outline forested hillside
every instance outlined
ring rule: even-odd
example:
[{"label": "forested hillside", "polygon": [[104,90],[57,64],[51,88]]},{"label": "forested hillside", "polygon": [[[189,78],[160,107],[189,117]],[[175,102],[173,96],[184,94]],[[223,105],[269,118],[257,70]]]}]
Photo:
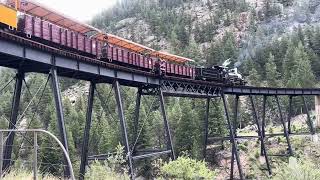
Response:
[{"label": "forested hillside", "polygon": [[[122,0],[115,7],[100,14],[92,21],[93,25],[108,32],[113,33],[136,42],[147,45],[159,50],[167,51],[194,59],[198,65],[207,65],[220,64],[230,58],[235,66],[240,68],[242,73],[246,75],[251,85],[265,86],[310,87],[315,85],[315,79],[320,76],[319,55],[319,43],[320,1],[314,0],[194,0]],[[299,66],[303,67],[297,72]],[[310,80],[305,83],[305,79]]]},{"label": "forested hillside", "polygon": [[[120,0],[115,6],[99,14],[91,21],[92,25],[105,31],[153,48],[194,59],[197,66],[209,66],[222,63],[229,58],[232,62],[231,66],[239,67],[249,85],[256,86],[285,87],[319,87],[320,67],[320,0]],[[185,155],[197,160],[202,160],[205,110],[205,99],[165,98],[167,113],[171,128],[176,155]],[[114,152],[121,140],[120,123],[118,119],[114,94],[110,86],[99,84],[94,102],[93,123],[90,136],[89,154],[105,154],[109,152]],[[134,129],[133,118],[135,103],[136,90],[126,87],[122,87],[125,114],[129,135],[130,144],[140,149],[149,148],[165,148],[163,122],[159,109],[159,103],[156,97],[147,96],[142,98],[141,117],[138,130],[139,140],[133,137]],[[79,169],[83,130],[84,130],[88,88],[87,82],[81,82],[76,80],[62,79],[61,84],[63,88],[66,128],[68,132],[69,146],[75,169]],[[46,80],[44,75],[27,74],[26,80],[30,88],[30,93],[24,92],[21,111],[28,107],[28,111],[19,119],[19,127],[30,128],[44,128],[58,135],[56,115],[51,90],[47,87],[42,98],[38,95],[35,102],[28,105],[29,101]],[[211,104],[209,122],[209,136],[224,136],[228,135],[220,99],[213,99]],[[217,171],[220,177],[226,176],[224,172],[228,165],[224,164],[225,156],[230,156],[230,147],[228,142],[220,143],[219,148],[211,148],[207,159],[210,163],[210,168]],[[46,148],[52,145],[49,139],[43,138],[39,140],[41,163],[61,164],[61,152]],[[7,127],[10,114],[11,94],[14,88],[13,83],[0,98],[1,128]],[[240,119],[237,126],[245,131],[252,125],[251,113],[247,109],[248,103],[246,98],[241,98]],[[157,162],[146,160],[139,163],[137,171],[139,175],[148,178],[158,176]],[[14,149],[15,156],[19,161],[14,165],[19,168],[27,158],[27,148],[23,146],[27,142],[22,136],[18,136]],[[259,145],[251,146],[246,142],[239,145],[243,155],[248,162],[253,158],[256,162],[260,153],[252,155]],[[265,176],[257,165],[249,166],[247,162],[246,166],[249,178]],[[61,174],[62,166],[41,165],[41,170],[55,174]],[[269,118],[270,131],[274,130],[278,123],[273,113],[275,108],[269,108],[267,114]],[[10,70],[1,70],[1,84],[8,82],[15,74]],[[301,106],[302,102],[296,100],[295,105],[295,115],[302,113]],[[287,108],[287,99],[281,99],[283,108]],[[274,161],[276,167],[289,160],[285,159],[280,162]],[[299,149],[299,156],[303,157],[303,150]],[[276,142],[280,143],[284,141],[280,137]],[[302,140],[295,143],[300,144],[306,143]],[[268,102],[273,107],[275,102]],[[231,107],[232,100],[228,99]],[[313,107],[310,102],[309,108]],[[259,112],[262,107],[258,106]]]}]

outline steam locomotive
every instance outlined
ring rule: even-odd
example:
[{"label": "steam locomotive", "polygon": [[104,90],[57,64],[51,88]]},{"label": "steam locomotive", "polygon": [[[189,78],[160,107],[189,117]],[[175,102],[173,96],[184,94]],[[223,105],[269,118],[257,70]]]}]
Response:
[{"label": "steam locomotive", "polygon": [[214,82],[226,85],[235,86],[246,85],[242,77],[237,71],[237,69],[228,69],[226,65],[209,67],[194,67],[188,64],[194,60],[155,50],[114,35],[105,33],[100,30],[67,17],[31,0],[25,0],[21,2],[18,0],[8,0],[0,5],[0,24],[2,28],[11,32],[54,47],[67,51],[69,51],[96,59],[105,63],[112,63],[131,68],[154,73],[156,75],[164,77],[170,76],[198,80]]}]

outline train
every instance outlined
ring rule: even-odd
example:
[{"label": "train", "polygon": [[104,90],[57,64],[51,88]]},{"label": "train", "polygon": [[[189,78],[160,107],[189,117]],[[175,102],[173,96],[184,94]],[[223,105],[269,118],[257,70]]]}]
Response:
[{"label": "train", "polygon": [[86,56],[108,63],[112,63],[130,68],[154,73],[154,75],[161,77],[174,77],[213,82],[225,85],[234,86],[242,86],[246,84],[245,80],[242,77],[237,71],[237,69],[229,69],[225,66],[199,67],[190,64],[195,61],[191,59],[155,50],[139,44],[111,34],[106,33],[89,25],[77,21],[53,10],[37,2],[30,0],[7,0],[3,2],[0,1],[0,25],[2,29],[54,47]]}]

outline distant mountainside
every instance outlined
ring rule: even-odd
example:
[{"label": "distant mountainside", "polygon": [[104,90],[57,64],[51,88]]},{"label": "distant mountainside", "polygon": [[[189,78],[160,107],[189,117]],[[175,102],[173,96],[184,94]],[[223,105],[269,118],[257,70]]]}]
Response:
[{"label": "distant mountainside", "polygon": [[[220,64],[227,59],[231,59],[231,66],[239,67],[242,72],[253,83],[263,80],[262,86],[267,85],[267,60],[274,55],[271,65],[275,65],[277,74],[282,75],[287,68],[282,64],[290,44],[297,49],[300,42],[308,55],[309,65],[316,77],[320,77],[319,53],[317,44],[320,40],[317,35],[320,18],[320,0],[121,0],[112,8],[96,16],[92,21],[92,25],[109,32],[156,49],[192,58],[200,65],[207,65]],[[277,86],[289,86],[288,79],[283,83],[277,83]],[[314,86],[314,82],[306,86]],[[262,78],[256,82],[256,78]],[[253,74],[260,72],[257,76]]]}]

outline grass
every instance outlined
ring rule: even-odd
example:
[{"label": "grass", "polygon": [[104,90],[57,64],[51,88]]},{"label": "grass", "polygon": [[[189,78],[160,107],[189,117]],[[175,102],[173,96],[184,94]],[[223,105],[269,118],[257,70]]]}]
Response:
[{"label": "grass", "polygon": [[[33,173],[31,172],[19,170],[14,170],[12,171],[3,178],[5,180],[33,180]],[[38,175],[38,179],[41,180],[58,180],[60,179],[51,175],[47,175],[41,176],[43,175]]]}]

